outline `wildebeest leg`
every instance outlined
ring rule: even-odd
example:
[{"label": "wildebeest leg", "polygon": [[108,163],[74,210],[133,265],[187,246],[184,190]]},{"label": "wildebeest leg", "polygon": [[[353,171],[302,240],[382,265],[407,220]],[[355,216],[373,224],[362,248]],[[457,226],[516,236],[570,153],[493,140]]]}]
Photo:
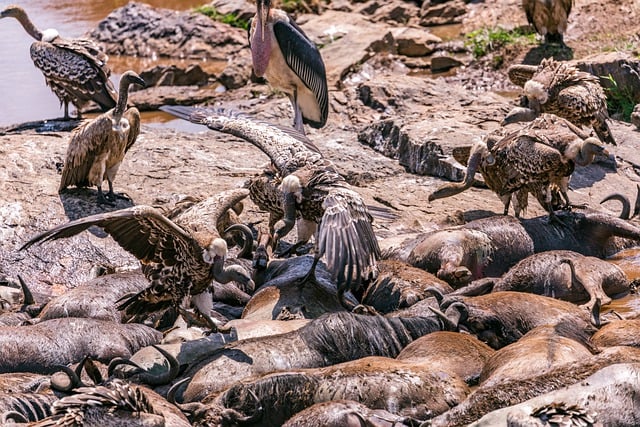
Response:
[{"label": "wildebeest leg", "polygon": [[591,314],[591,322],[598,327],[600,324],[600,305],[611,303],[611,298],[607,295],[602,288],[602,279],[589,274],[584,274],[580,271],[576,271],[573,261],[569,259],[564,259],[559,262],[570,266],[572,282],[575,282],[585,290],[590,296],[590,300],[581,306],[588,308]]}]

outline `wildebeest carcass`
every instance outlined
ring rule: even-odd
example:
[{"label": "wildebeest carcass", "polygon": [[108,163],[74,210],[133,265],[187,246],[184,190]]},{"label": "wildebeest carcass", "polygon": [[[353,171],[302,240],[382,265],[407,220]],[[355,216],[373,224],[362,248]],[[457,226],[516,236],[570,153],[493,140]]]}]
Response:
[{"label": "wildebeest carcass", "polygon": [[470,385],[477,383],[485,364],[495,351],[472,335],[448,331],[438,331],[426,335],[408,344],[397,357],[398,360],[409,361],[416,364],[424,363],[431,369],[437,369],[457,375]]},{"label": "wildebeest carcass", "polygon": [[469,394],[469,388],[459,376],[436,369],[431,369],[427,363],[417,363],[382,357],[367,357],[327,367],[274,373],[236,383],[218,395],[213,394],[199,402],[184,405],[194,411],[193,420],[195,425],[213,425],[220,423],[227,408],[251,418],[255,421],[242,424],[277,427],[294,414],[316,403],[343,399],[356,401],[372,409],[383,409],[398,415],[424,420],[441,413],[460,403]]},{"label": "wildebeest carcass", "polygon": [[565,388],[544,394],[516,405],[497,410],[486,415],[471,426],[478,427],[510,426],[519,427],[539,425],[545,425],[544,420],[562,420],[567,425],[636,426],[640,424],[640,412],[637,393],[640,386],[640,363],[626,363],[607,366],[581,381]]},{"label": "wildebeest carcass", "polygon": [[[553,250],[571,250],[586,256],[605,257],[621,249],[620,245],[613,241],[612,237],[622,237],[626,239],[640,240],[640,229],[624,220],[592,209],[582,209],[573,211],[557,211],[556,215],[562,223],[549,222],[545,216],[528,219],[518,219],[508,216],[495,216],[472,221],[464,225],[435,231],[418,237],[413,241],[408,243],[409,252],[405,251],[399,256],[412,265],[433,273],[455,287],[459,287],[473,280],[487,276],[499,277],[519,261],[535,253]],[[388,257],[393,258],[396,256],[392,253]]]},{"label": "wildebeest carcass", "polygon": [[508,379],[526,378],[557,366],[582,360],[591,357],[596,350],[589,340],[592,331],[586,331],[578,324],[569,321],[558,323],[554,325],[544,325],[534,328],[517,341],[498,350],[489,358],[483,368],[480,378],[480,383],[484,386],[496,384]]},{"label": "wildebeest carcass", "polygon": [[435,317],[427,318],[386,318],[379,316],[358,315],[345,312],[338,312],[325,315],[294,331],[276,336],[255,338],[232,343],[213,353],[200,362],[187,369],[185,375],[192,378],[184,393],[184,400],[188,402],[199,400],[210,394],[224,389],[234,382],[250,376],[272,372],[303,368],[321,367],[369,356],[395,357],[407,344],[425,334],[443,329],[441,321]]},{"label": "wildebeest carcass", "polygon": [[121,312],[117,310],[116,302],[125,295],[131,293],[138,293],[148,286],[148,280],[139,272],[124,272],[100,276],[90,281],[80,285],[49,301],[40,314],[39,319],[44,320],[66,317],[79,317],[90,318],[120,322],[122,318]]},{"label": "wildebeest carcass", "polygon": [[82,318],[63,318],[49,320],[33,325],[0,328],[0,372],[11,372],[18,371],[48,373],[56,370],[57,366],[77,362],[87,355],[102,361],[108,361],[115,357],[129,357],[141,347],[157,343],[161,340],[162,336],[160,332],[141,324],[120,324],[115,322]]},{"label": "wildebeest carcass", "polygon": [[495,280],[492,291],[510,291],[529,292],[569,301],[576,303],[586,301],[585,305],[590,309],[599,301],[602,306],[611,302],[610,296],[619,295],[629,291],[629,281],[623,271],[615,265],[595,257],[585,256],[573,251],[560,250],[541,252],[530,256],[519,262],[500,278]]},{"label": "wildebeest carcass", "polygon": [[[481,386],[469,395],[465,401],[451,410],[432,419],[431,427],[445,427],[466,426],[479,419],[484,415],[494,410],[517,404],[551,391],[557,390],[585,379],[599,370],[607,366],[618,363],[633,363],[640,362],[640,351],[634,348],[621,346],[605,349],[603,352],[570,364],[564,365],[524,379],[508,379],[498,384],[485,387]],[[597,394],[597,399],[602,399],[605,394]]]},{"label": "wildebeest carcass", "polygon": [[316,404],[298,413],[284,423],[282,427],[336,427],[353,426],[376,427],[399,427],[404,425],[409,426],[418,424],[418,422],[410,417],[396,415],[384,410],[375,409],[371,409],[357,402],[345,400],[336,400]]},{"label": "wildebeest carcass", "polygon": [[568,302],[534,294],[506,291],[472,297],[456,296],[445,296],[440,306],[443,311],[454,318],[454,322],[464,327],[494,349],[498,349],[517,341],[526,333],[538,326],[557,324],[561,322],[571,322],[578,328],[585,330],[593,328],[591,324],[590,313],[586,310]]}]

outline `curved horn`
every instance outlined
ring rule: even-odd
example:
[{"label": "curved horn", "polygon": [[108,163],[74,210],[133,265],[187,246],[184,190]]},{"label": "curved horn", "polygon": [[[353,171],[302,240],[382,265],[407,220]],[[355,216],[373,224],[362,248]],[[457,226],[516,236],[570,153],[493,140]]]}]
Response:
[{"label": "curved horn", "polygon": [[432,294],[433,296],[437,301],[439,306],[441,305],[444,299],[444,295],[442,291],[440,289],[433,286],[430,286],[425,289],[425,291]]},{"label": "curved horn", "polygon": [[[61,373],[67,374],[65,380],[61,380],[59,376],[55,375],[55,374],[51,376],[50,383],[52,388],[59,391],[66,392],[73,390],[75,388],[82,386],[86,386],[81,380],[79,374],[74,370],[67,366],[63,365],[56,366],[60,370],[55,373]],[[80,371],[82,368],[80,364]]]},{"label": "curved horn", "polygon": [[441,186],[427,197],[430,202],[437,199],[449,197],[458,194],[471,187],[474,181],[476,172],[483,156],[487,152],[487,148],[484,142],[481,141],[474,144],[470,154],[464,178],[460,183],[448,183]]},{"label": "curved horn", "polygon": [[244,236],[244,240],[242,248],[238,256],[240,258],[252,259],[253,239],[253,234],[250,228],[244,224],[237,223],[230,226],[224,230],[224,234],[226,234],[235,231],[241,232]]},{"label": "curved horn", "polygon": [[26,424],[30,422],[25,415],[17,411],[12,410],[4,412],[0,418],[0,422],[4,425],[5,424],[14,424],[12,423]]},{"label": "curved horn", "polygon": [[186,377],[177,382],[171,386],[167,393],[167,401],[172,404],[178,407],[182,411],[188,414],[193,414],[203,410],[207,406],[200,402],[179,403],[175,400],[176,394],[178,390],[182,385],[191,380],[191,377]]},{"label": "curved horn", "polygon": [[93,359],[89,356],[85,356],[78,366],[79,369],[78,374],[80,375],[82,367],[83,368],[91,380],[96,384],[101,384],[105,381],[99,369],[95,364]]},{"label": "curved horn", "polygon": [[450,319],[440,310],[430,306],[428,306],[428,309],[432,311],[440,320],[442,322],[442,326],[443,326],[442,330],[447,331],[458,331],[458,325],[456,324]]},{"label": "curved horn", "polygon": [[131,374],[134,375],[141,373],[139,372],[144,372],[144,369],[134,362],[128,359],[121,357],[116,357],[109,362],[108,369],[108,376],[110,379],[113,375],[115,368],[120,365],[127,365],[132,366],[137,369]]},{"label": "curved horn", "polygon": [[455,301],[449,306],[444,313],[431,307],[428,308],[437,315],[441,320],[446,329],[450,331],[459,331],[459,323],[465,321],[468,317],[468,310],[467,305],[459,301]]},{"label": "curved horn", "polygon": [[[604,198],[600,203],[600,205],[610,200],[616,200],[622,203],[622,210],[619,216],[619,218],[626,220],[630,220],[630,215],[631,207],[629,199],[623,195],[618,193],[614,193]],[[636,209],[639,209],[638,205],[638,201],[636,201]],[[636,213],[634,210],[634,216]]]},{"label": "curved horn", "polygon": [[31,292],[26,283],[23,279],[20,274],[17,275],[23,294],[23,305],[30,305],[35,304],[35,301]]},{"label": "curved horn", "polygon": [[174,356],[158,345],[152,345],[152,347],[158,351],[167,361],[169,364],[169,368],[164,374],[152,374],[145,370],[139,375],[144,382],[150,385],[163,385],[168,383],[177,377],[180,367],[178,360]]}]

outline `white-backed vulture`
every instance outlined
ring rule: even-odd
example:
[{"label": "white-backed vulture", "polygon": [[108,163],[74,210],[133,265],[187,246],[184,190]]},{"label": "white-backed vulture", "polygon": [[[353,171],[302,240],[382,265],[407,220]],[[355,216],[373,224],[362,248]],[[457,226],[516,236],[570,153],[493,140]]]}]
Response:
[{"label": "white-backed vulture", "polygon": [[45,78],[46,83],[56,95],[64,107],[64,118],[69,120],[68,104],[72,103],[77,109],[77,117],[80,118],[80,109],[92,100],[99,105],[104,112],[116,106],[116,94],[115,89],[109,78],[111,72],[107,65],[108,56],[92,41],[87,39],[69,39],[61,37],[56,29],[39,30],[31,21],[22,7],[15,5],[9,5],[0,12],[0,18],[11,17],[17,19],[26,31],[30,35],[36,40],[30,47],[30,54],[35,66],[41,70]]},{"label": "white-backed vulture", "polygon": [[[253,284],[248,273],[238,266],[224,267],[227,254],[227,245],[225,240],[215,235],[204,233],[190,233],[162,215],[156,208],[140,205],[129,208],[90,216],[60,225],[38,235],[22,246],[21,251],[35,244],[75,235],[94,225],[101,227],[122,247],[140,260],[143,265],[143,272],[151,284],[145,289],[121,302],[117,309],[125,310],[125,314],[131,317],[139,317],[171,307],[179,308],[185,297],[193,297],[207,291],[213,280],[224,284],[234,280],[243,284],[247,288],[253,289]],[[197,299],[195,303],[203,315],[207,315],[206,307],[199,307]]]},{"label": "white-backed vulture", "polygon": [[324,158],[315,146],[305,136],[294,129],[284,128],[221,109],[212,109],[178,106],[162,106],[162,110],[181,118],[206,126],[213,130],[230,134],[246,140],[268,155],[275,169],[282,178],[280,186],[281,198],[280,210],[283,214],[283,220],[276,225],[274,240],[275,244],[292,230],[298,216],[305,220],[307,224],[319,225],[316,235],[316,249],[313,265],[305,280],[314,278],[315,268],[320,258],[324,256],[328,269],[337,283],[338,296],[344,307],[350,310],[354,308],[352,303],[346,299],[344,293],[350,290],[354,292],[360,290],[367,280],[376,274],[376,263],[380,256],[380,251],[372,225],[372,218],[362,198],[336,170],[332,162]]},{"label": "white-backed vulture", "polygon": [[[592,127],[599,139],[605,143],[616,145],[615,140],[607,123],[608,115],[606,97],[597,77],[587,72],[581,71],[576,67],[566,62],[556,61],[552,58],[547,58],[542,61],[529,80],[524,83],[523,95],[526,99],[527,108],[517,108],[511,111],[504,120],[503,124],[529,120],[543,113],[552,113],[564,118],[576,125]],[[517,77],[521,73],[517,73],[518,67],[527,70],[532,66],[522,65],[510,66],[509,74]]]},{"label": "white-backed vulture", "polygon": [[[97,204],[113,204],[116,196],[113,190],[113,182],[126,153],[134,143],[140,132],[140,113],[136,107],[127,108],[127,104],[129,85],[134,84],[145,86],[145,82],[134,71],[127,71],[121,77],[118,101],[115,108],[85,123],[73,131],[68,147],[59,190],[61,191],[72,185],[79,187],[96,186],[98,191]],[[105,196],[102,191],[102,184],[105,179],[108,183],[109,191]]]}]

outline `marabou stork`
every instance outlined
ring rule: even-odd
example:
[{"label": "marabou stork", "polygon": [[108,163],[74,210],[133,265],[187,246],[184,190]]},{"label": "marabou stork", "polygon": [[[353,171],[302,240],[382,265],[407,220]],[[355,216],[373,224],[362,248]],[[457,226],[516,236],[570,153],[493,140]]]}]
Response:
[{"label": "marabou stork", "polygon": [[255,76],[265,77],[271,86],[287,94],[290,99],[294,112],[294,127],[304,135],[303,122],[315,128],[321,128],[326,124],[328,113],[328,92],[325,68],[321,55],[316,46],[286,12],[271,8],[271,0],[257,0],[257,14],[251,22],[249,30],[249,40]]}]

